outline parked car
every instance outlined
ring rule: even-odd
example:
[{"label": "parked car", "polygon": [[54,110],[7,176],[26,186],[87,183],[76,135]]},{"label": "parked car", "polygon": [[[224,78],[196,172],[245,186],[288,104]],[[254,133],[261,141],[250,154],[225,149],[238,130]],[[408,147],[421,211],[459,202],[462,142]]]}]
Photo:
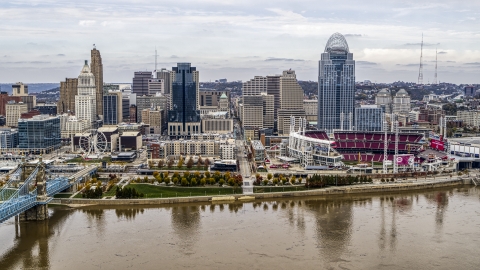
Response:
[{"label": "parked car", "polygon": [[274,164],[270,165],[270,168],[278,168],[278,166]]}]

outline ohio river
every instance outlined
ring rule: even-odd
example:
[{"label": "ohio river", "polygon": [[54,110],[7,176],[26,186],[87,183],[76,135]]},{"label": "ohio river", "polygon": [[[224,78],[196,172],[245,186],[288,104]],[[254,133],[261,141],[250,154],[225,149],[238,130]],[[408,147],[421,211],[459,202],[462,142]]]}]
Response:
[{"label": "ohio river", "polygon": [[12,219],[0,225],[0,269],[225,269],[480,269],[480,189],[466,186],[456,188],[438,189],[434,191],[380,195],[332,197],[328,199],[312,197],[302,199],[223,204],[186,204],[163,207],[122,207],[112,208],[92,207],[81,209],[71,209],[64,207],[50,207],[51,218],[45,222],[16,222]]}]

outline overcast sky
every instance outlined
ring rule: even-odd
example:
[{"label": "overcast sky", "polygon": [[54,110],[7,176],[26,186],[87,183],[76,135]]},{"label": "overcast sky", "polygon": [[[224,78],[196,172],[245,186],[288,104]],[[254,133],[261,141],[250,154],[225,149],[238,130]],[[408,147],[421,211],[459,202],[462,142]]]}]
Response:
[{"label": "overcast sky", "polygon": [[77,77],[85,59],[89,59],[93,43],[100,51],[104,62],[104,82],[130,82],[134,71],[154,70],[155,46],[158,51],[158,66],[170,69],[178,62],[191,62],[200,72],[201,82],[224,78],[230,80],[247,80],[256,75],[274,75],[290,68],[295,70],[299,80],[317,80],[318,61],[330,35],[336,32],[344,34],[356,61],[356,81],[370,80],[378,82],[417,81],[422,31],[424,35],[424,83],[434,80],[435,51],[438,47],[438,80],[456,83],[480,83],[480,0],[402,1],[368,0],[284,0],[270,1],[248,0],[196,0],[158,1],[92,0],[70,1],[32,0],[0,1],[0,82],[58,82],[66,77]]}]

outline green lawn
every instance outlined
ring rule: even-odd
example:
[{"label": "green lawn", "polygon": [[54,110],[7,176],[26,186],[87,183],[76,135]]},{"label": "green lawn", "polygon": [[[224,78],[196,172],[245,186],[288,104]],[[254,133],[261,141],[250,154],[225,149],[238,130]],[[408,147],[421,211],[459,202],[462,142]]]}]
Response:
[{"label": "green lawn", "polygon": [[54,198],[69,198],[74,194],[70,193],[61,193],[54,195]]},{"label": "green lawn", "polygon": [[117,186],[116,185],[114,186],[108,191],[104,193],[103,192],[103,197],[111,197],[116,195],[116,188]]},{"label": "green lawn", "polygon": [[137,192],[144,193],[146,198],[186,197],[191,196],[206,196],[221,195],[242,194],[242,188],[222,187],[173,187],[157,186],[146,184],[131,184],[127,187],[136,188]]},{"label": "green lawn", "polygon": [[74,198],[83,198],[82,195],[82,194],[80,191],[78,194],[73,197]]}]

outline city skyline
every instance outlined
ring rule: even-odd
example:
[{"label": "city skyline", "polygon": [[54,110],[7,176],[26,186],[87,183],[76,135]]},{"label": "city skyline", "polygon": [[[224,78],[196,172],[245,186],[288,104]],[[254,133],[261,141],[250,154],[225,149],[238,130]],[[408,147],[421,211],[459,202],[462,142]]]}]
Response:
[{"label": "city skyline", "polygon": [[161,2],[156,6],[146,1],[137,1],[134,6],[126,1],[104,1],[97,3],[91,0],[86,0],[81,3],[48,1],[11,1],[0,5],[0,16],[5,20],[1,29],[0,82],[54,82],[78,75],[80,62],[91,57],[88,52],[95,44],[102,53],[105,82],[129,82],[134,71],[153,71],[155,64],[155,46],[158,52],[158,67],[170,67],[179,62],[190,62],[203,72],[200,81],[209,81],[222,78],[245,81],[256,75],[274,75],[290,68],[296,71],[298,79],[316,81],[317,62],[325,44],[332,33],[339,32],[345,36],[357,61],[357,81],[368,80],[374,82],[417,81],[421,38],[424,33],[423,66],[424,83],[434,82],[435,50],[438,49],[438,80],[442,82],[463,83],[479,83],[477,78],[480,71],[480,52],[476,45],[479,34],[477,27],[479,3],[467,3],[460,1],[443,1],[420,3],[413,1],[386,3],[374,0],[331,5],[331,1],[314,2],[310,1],[254,3],[250,1],[240,3],[233,1],[183,1],[179,3]]}]

